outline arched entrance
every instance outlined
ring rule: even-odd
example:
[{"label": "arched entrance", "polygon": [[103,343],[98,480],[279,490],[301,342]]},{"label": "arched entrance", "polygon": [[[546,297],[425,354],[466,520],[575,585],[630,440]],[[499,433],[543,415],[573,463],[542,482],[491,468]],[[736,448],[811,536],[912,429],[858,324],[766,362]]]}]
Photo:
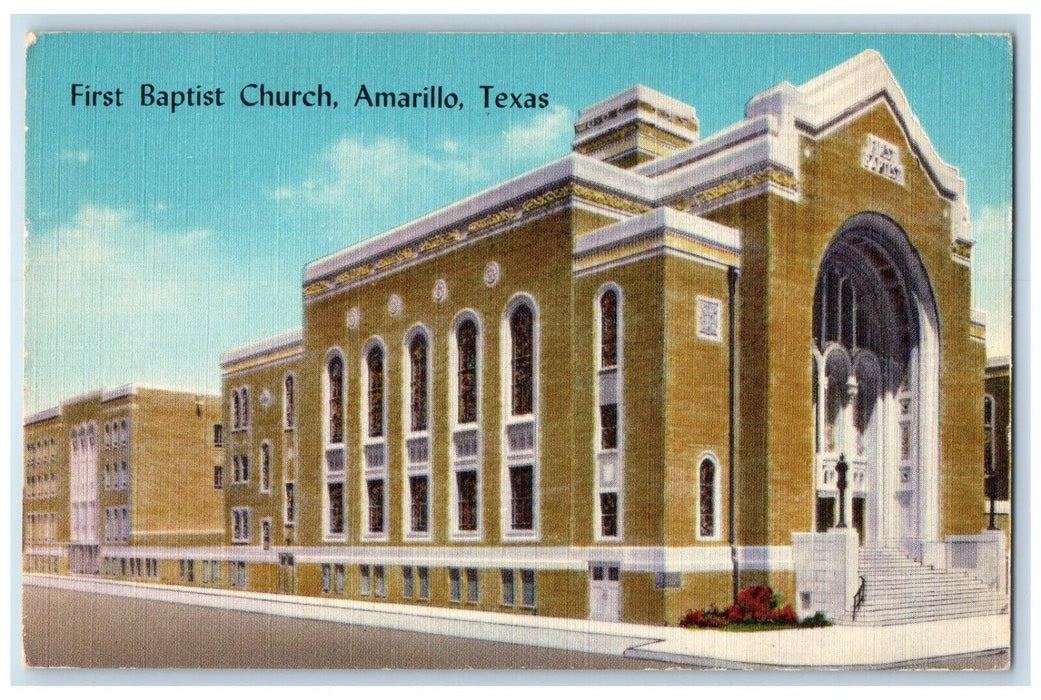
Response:
[{"label": "arched entrance", "polygon": [[842,226],[825,253],[818,273],[813,310],[813,402],[815,417],[815,529],[823,532],[835,524],[839,508],[835,466],[842,455],[850,466],[845,507],[848,523],[859,531],[862,543],[899,543],[917,555],[920,542],[937,539],[939,531],[939,453],[938,442],[939,330],[935,300],[926,272],[906,233],[892,220],[873,212],[855,215]]}]

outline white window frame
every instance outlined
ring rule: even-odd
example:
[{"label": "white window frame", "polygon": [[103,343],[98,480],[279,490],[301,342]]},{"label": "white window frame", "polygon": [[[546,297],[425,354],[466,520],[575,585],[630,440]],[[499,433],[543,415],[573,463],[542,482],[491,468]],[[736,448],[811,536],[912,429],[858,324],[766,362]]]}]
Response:
[{"label": "white window frame", "polygon": [[[427,328],[421,324],[416,324],[404,335],[402,347],[401,381],[403,441],[402,450],[402,483],[408,486],[402,500],[402,521],[405,541],[429,542],[433,541],[434,522],[431,516],[432,460],[432,437],[433,411],[432,403],[433,345],[431,335]],[[413,368],[410,349],[412,342],[418,337],[423,337],[426,343],[426,429],[418,431],[412,430],[411,409],[412,400],[411,381]],[[427,477],[427,519],[425,532],[416,530],[412,518],[411,477]],[[421,440],[426,442],[426,462],[411,463],[409,442]]]},{"label": "white window frame", "polygon": [[[723,303],[721,299],[697,295],[695,299],[695,323],[696,335],[698,339],[718,343],[722,343],[723,337]],[[702,316],[707,312],[709,307],[715,307],[716,322],[715,333],[711,332],[703,331]]]},{"label": "white window frame", "polygon": [[[625,467],[625,412],[624,407],[625,363],[625,331],[624,322],[625,296],[620,286],[613,281],[603,284],[597,291],[593,300],[594,337],[593,360],[594,397],[593,414],[593,452],[594,472],[593,495],[593,537],[596,542],[616,543],[624,541]],[[601,305],[604,294],[610,291],[616,296],[616,364],[612,367],[602,367],[603,322]],[[616,416],[616,448],[602,448],[601,401],[601,385],[612,372],[614,377]],[[602,534],[601,493],[616,493],[616,536],[606,536]],[[604,474],[609,470],[614,476],[608,483],[604,483]]]},{"label": "white window frame", "polygon": [[260,492],[266,494],[270,494],[271,490],[272,476],[272,445],[269,440],[265,440],[261,443],[260,450]]},{"label": "white window frame", "polygon": [[[282,422],[284,431],[294,430],[296,426],[298,399],[298,389],[296,375],[294,372],[288,372],[283,376],[282,383]],[[286,381],[292,379],[293,409],[291,413],[289,409],[288,394],[286,390]],[[292,414],[292,420],[289,419]]]},{"label": "white window frame", "polygon": [[[695,464],[694,482],[696,486],[695,491],[695,533],[697,541],[719,541],[723,535],[720,521],[721,509],[720,499],[721,493],[721,477],[720,460],[712,451],[706,451],[699,456]],[[713,532],[709,535],[703,535],[701,529],[701,465],[706,459],[713,464],[713,482],[712,486],[713,506]]]},{"label": "white window frame", "polygon": [[251,507],[235,507],[231,509],[232,519],[232,542],[238,544],[249,544],[251,540],[250,520],[251,520]]},{"label": "white window frame", "polygon": [[[389,452],[387,444],[388,422],[388,396],[390,388],[389,355],[385,344],[380,336],[372,336],[364,345],[360,360],[359,431],[363,453],[361,457],[362,465],[359,475],[361,483],[360,513],[361,539],[365,541],[387,541],[389,537],[389,503],[390,499]],[[377,347],[382,355],[382,376],[383,388],[380,407],[382,418],[381,433],[377,436],[370,436],[369,415],[369,379],[368,356]],[[369,502],[368,486],[370,481],[382,481],[383,498],[382,511],[382,521],[383,529],[378,531],[370,529]],[[375,449],[382,452],[382,465],[371,468],[366,460],[369,449]]]},{"label": "white window frame", "polygon": [[[479,542],[484,540],[483,495],[483,391],[484,325],[479,314],[470,308],[460,311],[454,318],[448,340],[449,402],[449,423],[450,427],[449,446],[451,465],[449,472],[449,523],[450,541],[460,541]],[[460,423],[458,419],[459,413],[459,367],[458,330],[466,320],[474,321],[476,331],[475,392],[476,414],[474,422]],[[476,475],[476,528],[472,530],[459,530],[459,501],[457,472],[474,471]],[[456,456],[456,434],[476,430],[477,441],[476,454],[474,458]]]},{"label": "white window frame", "polygon": [[[529,293],[517,293],[508,301],[500,321],[500,393],[502,412],[501,418],[503,427],[500,472],[500,526],[501,536],[504,541],[537,541],[541,539],[541,476],[539,447],[541,432],[540,409],[540,378],[541,316],[538,304]],[[512,410],[512,316],[521,306],[527,306],[532,313],[532,409],[530,414],[514,417]],[[513,527],[512,491],[511,468],[531,466],[532,472],[531,500],[532,516],[532,529],[517,529]],[[509,432],[511,428],[530,424],[533,434],[533,447],[531,451],[512,453],[509,449]]]},{"label": "white window frame", "polygon": [[[344,351],[337,346],[329,349],[325,356],[322,366],[322,441],[323,451],[321,456],[322,472],[322,530],[323,540],[329,542],[346,542],[349,529],[349,505],[347,475],[348,470],[346,441],[347,437],[347,408],[348,366]],[[331,393],[329,375],[329,366],[334,357],[338,357],[342,367],[342,386],[340,413],[342,422],[341,429],[344,442],[334,443],[330,442],[329,422],[331,417],[329,407]],[[342,485],[344,500],[342,510],[343,526],[341,532],[333,533],[331,529],[329,491],[328,486],[337,483]],[[339,451],[343,470],[333,473],[328,470],[328,454]]]}]

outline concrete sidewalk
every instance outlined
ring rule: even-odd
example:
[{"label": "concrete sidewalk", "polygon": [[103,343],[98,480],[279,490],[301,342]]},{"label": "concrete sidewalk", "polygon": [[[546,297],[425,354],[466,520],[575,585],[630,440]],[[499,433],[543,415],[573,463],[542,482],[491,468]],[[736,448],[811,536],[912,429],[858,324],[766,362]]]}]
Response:
[{"label": "concrete sidewalk", "polygon": [[914,667],[916,662],[1000,651],[1010,646],[1010,621],[1008,615],[879,627],[834,627],[744,633],[513,615],[509,614],[271,594],[35,574],[24,574],[23,584],[250,612],[519,644],[715,668],[754,669],[850,669]]}]

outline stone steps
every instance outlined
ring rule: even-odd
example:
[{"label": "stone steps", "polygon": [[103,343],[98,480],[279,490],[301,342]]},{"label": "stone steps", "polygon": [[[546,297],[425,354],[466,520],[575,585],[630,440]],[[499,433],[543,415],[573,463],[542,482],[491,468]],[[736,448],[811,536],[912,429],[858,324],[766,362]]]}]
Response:
[{"label": "stone steps", "polygon": [[899,549],[877,548],[861,549],[858,565],[859,575],[865,580],[865,600],[853,619],[846,621],[859,625],[886,625],[1001,614],[1009,611],[1006,597],[965,572],[939,570],[919,563],[909,558]]}]

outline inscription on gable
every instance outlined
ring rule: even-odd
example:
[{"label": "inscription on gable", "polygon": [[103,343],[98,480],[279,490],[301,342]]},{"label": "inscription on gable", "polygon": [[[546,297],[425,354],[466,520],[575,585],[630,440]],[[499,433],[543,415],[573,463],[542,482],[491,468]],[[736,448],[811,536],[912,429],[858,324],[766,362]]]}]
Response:
[{"label": "inscription on gable", "polygon": [[906,187],[904,167],[902,163],[902,153],[899,147],[872,134],[868,134],[865,145],[861,153],[861,163],[862,167],[878,175]]}]

